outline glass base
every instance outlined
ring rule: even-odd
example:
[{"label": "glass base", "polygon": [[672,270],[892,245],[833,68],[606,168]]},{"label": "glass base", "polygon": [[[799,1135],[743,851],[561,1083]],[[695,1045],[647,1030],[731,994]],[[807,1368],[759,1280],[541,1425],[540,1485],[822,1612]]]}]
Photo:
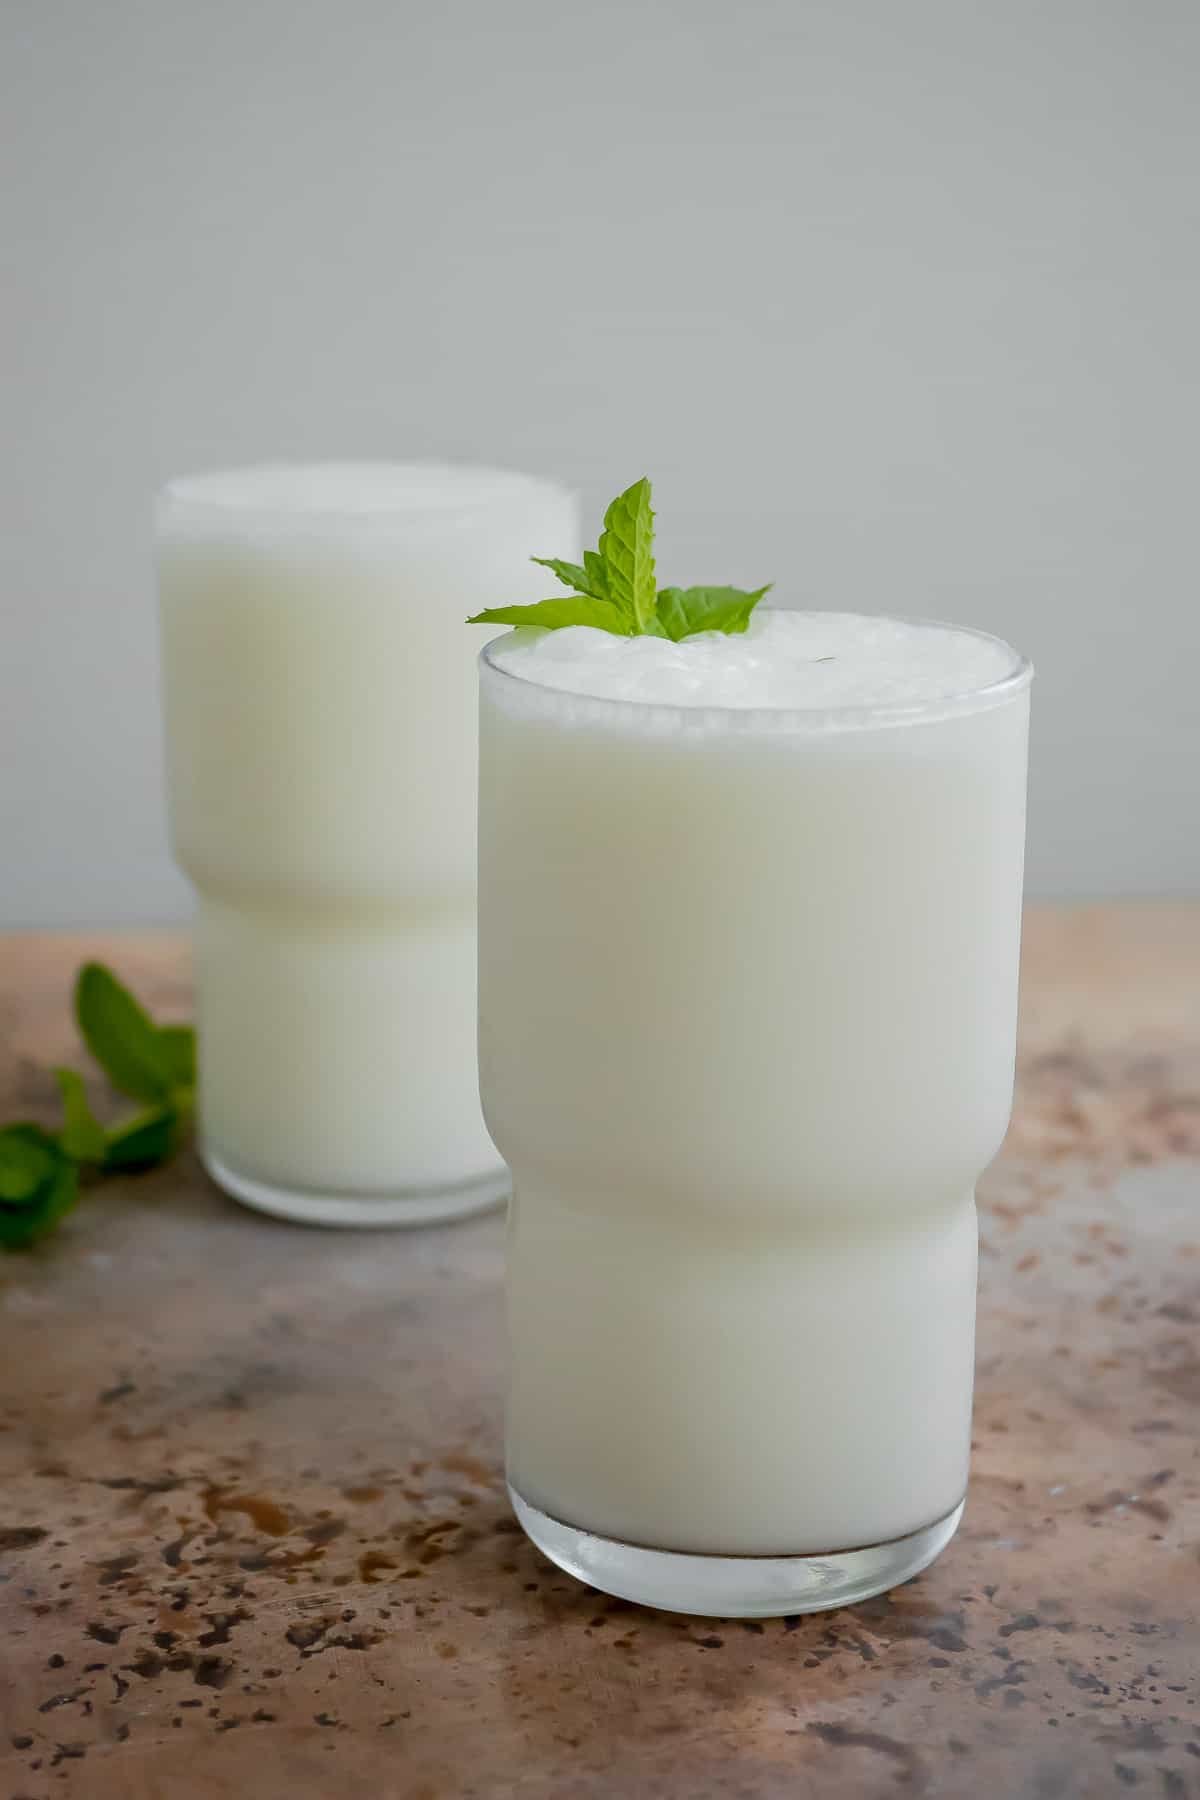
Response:
[{"label": "glass base", "polygon": [[965,1500],[938,1521],[906,1536],[873,1546],[817,1554],[771,1557],[690,1554],[648,1549],[601,1537],[561,1522],[528,1503],[510,1484],[508,1492],[518,1520],[528,1537],[555,1564],[578,1579],[609,1594],[655,1608],[682,1613],[731,1618],[766,1618],[820,1611],[848,1605],[885,1592],[916,1575],[935,1559],[956,1532],[963,1513]]},{"label": "glass base", "polygon": [[238,1172],[209,1149],[200,1149],[200,1160],[214,1181],[233,1198],[254,1210],[291,1222],[338,1228],[403,1228],[462,1219],[501,1206],[511,1194],[511,1178],[504,1168],[474,1181],[437,1188],[404,1190],[389,1194],[341,1194],[281,1187]]}]

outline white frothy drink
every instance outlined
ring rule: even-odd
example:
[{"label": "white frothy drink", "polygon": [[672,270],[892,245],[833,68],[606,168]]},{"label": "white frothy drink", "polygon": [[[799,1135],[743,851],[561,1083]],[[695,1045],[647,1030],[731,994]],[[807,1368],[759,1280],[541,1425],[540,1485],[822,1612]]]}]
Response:
[{"label": "white frothy drink", "polygon": [[482,666],[480,834],[480,1064],[486,1119],[515,1176],[510,1242],[510,1482],[523,1498],[555,1519],[636,1546],[734,1556],[784,1556],[878,1545],[952,1513],[967,1484],[977,1249],[974,1183],[1002,1140],[1011,1105],[1024,829],[1029,670],[1005,644],[967,631],[862,616],[758,610],[745,635],[623,639],[588,628],[512,634],[489,647]]},{"label": "white frothy drink", "polygon": [[238,1193],[281,1211],[328,1220],[383,1217],[384,1202],[445,1190],[498,1176],[501,1164],[480,1117],[475,1058],[475,657],[481,635],[463,622],[483,605],[538,596],[545,580],[528,562],[529,542],[550,542],[571,555],[576,537],[574,498],[552,485],[497,471],[422,465],[266,467],[174,482],[159,502],[158,535],[170,798],[176,855],[197,888],[197,974],[202,1120],[206,1156]]}]

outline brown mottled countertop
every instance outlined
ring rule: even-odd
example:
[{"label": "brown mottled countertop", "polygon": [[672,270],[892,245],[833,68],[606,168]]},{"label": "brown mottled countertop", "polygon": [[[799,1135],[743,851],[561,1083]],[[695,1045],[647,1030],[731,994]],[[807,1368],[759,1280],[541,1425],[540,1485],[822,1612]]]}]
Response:
[{"label": "brown mottled countertop", "polygon": [[[322,1797],[741,1800],[977,1795],[986,1800],[1137,1794],[1171,1800],[1200,1792],[1200,906],[1035,910],[1028,921],[1018,1110],[1005,1154],[984,1181],[976,1449],[967,1519],[935,1567],[892,1596],[832,1614],[758,1624],[657,1615],[602,1598],[554,1571],[515,1531],[501,1483],[500,1219],[395,1234],[329,1234],[267,1222],[223,1199],[191,1161],[90,1194],[56,1242],[0,1267],[0,1800],[311,1800]],[[52,1114],[46,1064],[76,1055],[66,996],[83,955],[103,953],[161,1009],[187,1013],[186,954],[172,937],[0,937],[0,1116]]]}]

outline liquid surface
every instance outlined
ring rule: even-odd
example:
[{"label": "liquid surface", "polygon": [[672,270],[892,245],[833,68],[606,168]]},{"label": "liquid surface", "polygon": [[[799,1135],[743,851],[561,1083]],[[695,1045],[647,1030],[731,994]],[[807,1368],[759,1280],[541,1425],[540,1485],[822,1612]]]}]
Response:
[{"label": "liquid surface", "polygon": [[[186,477],[168,484],[160,503],[178,528],[179,516],[195,509],[216,509],[225,514],[313,515],[362,518],[374,515],[443,515],[466,509],[545,502],[548,494],[565,498],[566,490],[515,472],[479,467],[433,463],[348,463],[270,464]],[[225,529],[235,527],[237,521],[224,518]]]},{"label": "liquid surface", "polygon": [[744,634],[702,633],[677,643],[646,636],[626,638],[582,625],[555,631],[519,629],[493,645],[487,655],[495,667],[545,688],[598,698],[693,707],[811,709],[922,707],[974,695],[1021,671],[1021,659],[1005,642],[971,631],[862,614],[788,611],[759,607]]}]

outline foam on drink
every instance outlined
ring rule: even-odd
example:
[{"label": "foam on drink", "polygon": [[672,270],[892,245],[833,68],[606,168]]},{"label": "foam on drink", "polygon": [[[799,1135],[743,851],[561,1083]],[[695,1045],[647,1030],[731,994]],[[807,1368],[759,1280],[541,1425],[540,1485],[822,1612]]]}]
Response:
[{"label": "foam on drink", "polygon": [[980,692],[1001,681],[1020,664],[1015,652],[995,638],[952,627],[867,615],[757,608],[744,634],[700,633],[676,643],[652,636],[622,637],[583,625],[552,631],[522,628],[489,650],[495,666],[540,685],[579,695],[683,707],[823,711],[911,707],[936,710],[957,704],[978,705]]}]

